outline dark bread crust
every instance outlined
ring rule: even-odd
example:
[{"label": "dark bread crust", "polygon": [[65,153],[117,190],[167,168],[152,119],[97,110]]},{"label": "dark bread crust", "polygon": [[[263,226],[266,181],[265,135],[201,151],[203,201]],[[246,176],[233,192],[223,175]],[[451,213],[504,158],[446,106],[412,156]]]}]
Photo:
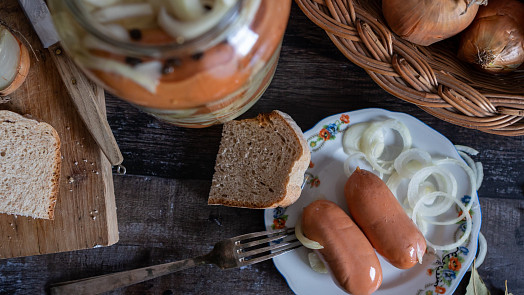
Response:
[{"label": "dark bread crust", "polygon": [[[217,158],[208,204],[213,205],[220,205],[256,209],[262,209],[289,206],[299,198],[305,171],[309,165],[310,161],[310,152],[302,132],[298,126],[289,115],[279,111],[273,111],[272,113],[266,114],[259,114],[256,118],[252,118],[239,121],[232,121],[224,124],[221,143]],[[295,156],[291,159],[286,160],[285,165],[287,167],[285,171],[275,171],[279,185],[273,187],[269,184],[272,193],[270,197],[253,199],[253,196],[249,193],[244,196],[239,193],[235,195],[235,192],[240,188],[234,187],[229,187],[223,188],[222,185],[231,185],[231,183],[221,183],[224,177],[233,176],[222,169],[221,155],[227,152],[231,154],[242,154],[249,151],[245,151],[231,142],[232,134],[239,136],[241,141],[245,141],[249,140],[245,134],[240,134],[243,130],[254,129],[257,135],[264,136],[271,136],[263,132],[258,133],[258,126],[265,127],[261,129],[273,131],[276,135],[283,136],[283,134],[279,134],[278,130],[282,130],[286,132],[288,142],[292,142],[293,147],[297,152]],[[255,177],[248,174],[253,170],[249,167],[242,167],[237,163],[234,171],[229,170],[237,176],[246,174],[246,178]],[[230,163],[232,167],[236,163]],[[231,195],[226,192],[232,191]],[[277,167],[271,167],[277,170]]]}]

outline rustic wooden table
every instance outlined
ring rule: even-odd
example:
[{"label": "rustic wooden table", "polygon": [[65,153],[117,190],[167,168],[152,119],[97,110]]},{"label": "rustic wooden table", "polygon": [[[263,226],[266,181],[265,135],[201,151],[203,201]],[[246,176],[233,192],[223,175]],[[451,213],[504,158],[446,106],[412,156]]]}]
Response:
[{"label": "rustic wooden table", "polygon": [[[114,246],[71,252],[0,260],[0,294],[44,294],[48,284],[119,271],[196,256],[208,252],[217,240],[264,229],[263,211],[211,206],[206,204],[221,133],[221,125],[205,129],[184,129],[160,122],[108,94],[107,105],[109,121],[124,156],[127,176],[114,175],[120,241]],[[509,289],[514,294],[524,294],[524,156],[524,137],[503,137],[455,126],[430,116],[415,106],[390,95],[376,85],[363,70],[349,62],[334,46],[323,31],[308,20],[294,4],[282,48],[281,58],[274,80],[259,102],[241,118],[252,117],[259,113],[279,109],[291,115],[303,130],[313,127],[320,119],[340,112],[375,107],[407,113],[418,118],[450,139],[453,143],[470,146],[480,151],[478,158],[483,164],[485,176],[479,195],[482,211],[482,229],[489,246],[486,260],[478,271],[493,294],[504,294],[504,281],[508,280]],[[291,294],[291,289],[270,260],[262,263],[241,269],[222,271],[214,266],[205,266],[187,270],[113,292],[112,294]],[[469,272],[455,294],[464,294]]]}]

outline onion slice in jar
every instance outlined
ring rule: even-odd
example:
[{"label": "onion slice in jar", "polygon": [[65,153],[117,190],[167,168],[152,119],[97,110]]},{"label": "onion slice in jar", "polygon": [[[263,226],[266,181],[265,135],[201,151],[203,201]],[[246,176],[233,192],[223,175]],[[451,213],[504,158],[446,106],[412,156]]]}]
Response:
[{"label": "onion slice in jar", "polygon": [[109,73],[118,74],[135,82],[151,93],[155,93],[161,74],[162,63],[158,61],[152,61],[138,65],[134,68],[126,64],[121,63],[111,59],[92,56],[87,57],[83,56],[77,56],[76,61],[88,68],[94,70],[98,70]]},{"label": "onion slice in jar", "polygon": [[191,21],[203,16],[205,13],[205,9],[200,1],[192,0],[168,0],[164,2],[166,2],[169,12],[179,20],[182,21]]},{"label": "onion slice in jar", "polygon": [[106,7],[99,10],[93,13],[94,19],[101,23],[107,23],[129,18],[144,16],[153,15],[153,9],[149,3],[137,3],[135,4],[122,4],[111,6]]},{"label": "onion slice in jar", "polygon": [[99,7],[104,7],[112,5],[118,2],[120,0],[83,0],[86,2],[94,6]]},{"label": "onion slice in jar", "polygon": [[223,17],[235,2],[227,1],[217,1],[211,10],[197,19],[190,21],[181,21],[174,18],[170,15],[164,7],[161,8],[158,17],[158,24],[163,30],[174,38],[193,39],[203,34],[218,24]]}]

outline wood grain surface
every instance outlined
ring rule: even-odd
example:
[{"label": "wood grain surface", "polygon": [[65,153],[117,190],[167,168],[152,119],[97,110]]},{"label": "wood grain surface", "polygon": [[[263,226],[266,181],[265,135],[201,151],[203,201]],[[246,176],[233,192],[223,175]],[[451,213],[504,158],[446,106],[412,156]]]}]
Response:
[{"label": "wood grain surface", "polygon": [[[203,129],[184,129],[161,122],[107,93],[106,97],[109,122],[122,151],[128,176],[114,176],[120,238],[118,243],[109,247],[39,256],[0,260],[0,294],[45,294],[46,287],[52,283],[88,277],[196,256],[208,252],[217,240],[264,229],[263,211],[211,206],[206,204],[220,139],[221,125]],[[279,109],[291,115],[303,130],[308,130],[324,117],[341,112],[372,107],[404,112],[416,117],[450,139],[453,143],[470,146],[481,151],[476,159],[484,164],[485,180],[479,192],[482,213],[482,232],[486,237],[489,247],[485,262],[478,270],[493,295],[504,294],[504,280],[508,280],[509,291],[516,295],[524,293],[524,185],[524,137],[501,137],[455,126],[435,118],[413,105],[391,96],[374,83],[364,71],[347,60],[333,45],[323,30],[311,23],[294,4],[282,48],[282,52],[275,78],[259,102],[241,118],[253,117],[259,113]],[[247,268],[223,271],[213,266],[202,266],[115,291],[109,294],[293,294],[286,282],[270,260]],[[469,279],[465,278],[454,294],[464,294]]]},{"label": "wood grain surface", "polygon": [[[82,122],[73,105],[48,51],[43,49],[38,39],[15,0],[0,2],[0,19],[25,37],[34,51],[30,50],[31,54],[31,68],[28,76],[22,87],[12,94],[10,102],[6,104],[0,104],[0,109],[7,109],[51,124],[58,132],[61,142],[62,163],[58,199],[56,204],[54,220],[39,220],[31,218],[0,214],[0,258],[4,258],[51,253],[89,248],[99,245],[110,245],[118,241],[118,235],[111,166],[94,141]],[[104,107],[104,96],[97,96],[102,99],[98,102]]]}]

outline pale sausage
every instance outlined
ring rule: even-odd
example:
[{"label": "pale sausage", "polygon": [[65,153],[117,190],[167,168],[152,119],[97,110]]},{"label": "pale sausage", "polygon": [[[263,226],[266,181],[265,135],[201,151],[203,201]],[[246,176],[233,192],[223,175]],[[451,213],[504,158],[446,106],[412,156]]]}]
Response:
[{"label": "pale sausage", "polygon": [[302,219],[302,229],[305,236],[310,239],[316,241],[321,244],[324,248],[317,251],[319,251],[339,286],[354,295],[368,295],[377,290],[382,281],[382,270],[377,256],[373,248],[363,233],[345,212],[336,204],[330,201],[324,200],[317,200],[306,207],[303,212]]},{"label": "pale sausage", "polygon": [[355,222],[362,230],[378,253],[380,254],[394,266],[401,269],[405,269],[413,267],[424,254],[426,250],[426,242],[424,237],[412,221],[405,212],[400,204],[384,182],[376,175],[368,171],[357,168],[346,182],[345,189],[345,195],[350,214]]}]

